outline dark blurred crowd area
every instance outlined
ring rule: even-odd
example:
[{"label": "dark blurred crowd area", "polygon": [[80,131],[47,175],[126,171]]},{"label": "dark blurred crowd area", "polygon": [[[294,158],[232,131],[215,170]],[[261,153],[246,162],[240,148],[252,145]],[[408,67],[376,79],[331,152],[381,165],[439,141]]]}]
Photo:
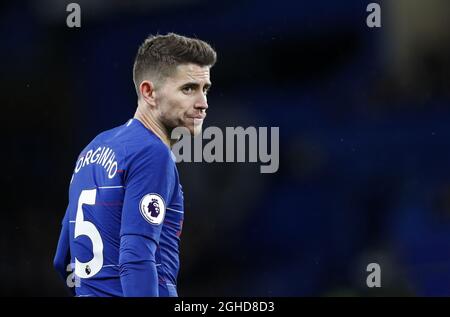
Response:
[{"label": "dark blurred crowd area", "polygon": [[[231,127],[280,127],[280,168],[276,174],[259,174],[259,163],[182,163],[178,165],[185,196],[185,220],[181,243],[181,268],[178,287],[180,296],[450,296],[450,288],[450,54],[450,2],[438,0],[372,1],[381,4],[381,28],[369,28],[366,23],[368,1],[260,1],[253,0],[213,2],[201,0],[169,1],[79,1],[83,20],[80,29],[66,27],[66,0],[42,0],[0,3],[0,38],[2,127],[6,131],[2,156],[4,174],[0,264],[0,296],[64,296],[68,294],[51,264],[67,202],[67,189],[78,152],[99,132],[124,123],[134,114],[136,98],[132,81],[132,65],[138,45],[150,34],[174,32],[208,41],[218,51],[218,61],[211,73],[212,82],[206,126]],[[367,265],[374,262],[381,264],[381,288],[366,287]]]}]

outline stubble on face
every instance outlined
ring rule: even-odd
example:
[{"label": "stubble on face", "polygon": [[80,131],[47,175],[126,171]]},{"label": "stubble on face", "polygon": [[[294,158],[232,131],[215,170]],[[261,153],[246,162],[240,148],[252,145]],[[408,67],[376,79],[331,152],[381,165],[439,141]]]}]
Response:
[{"label": "stubble on face", "polygon": [[160,120],[166,128],[170,135],[172,130],[176,127],[186,127],[193,136],[200,134],[202,130],[203,121],[206,115],[207,104],[205,92],[211,87],[210,78],[210,70],[208,66],[199,66],[195,64],[183,64],[177,66],[173,75],[165,79],[158,92],[157,99]]}]

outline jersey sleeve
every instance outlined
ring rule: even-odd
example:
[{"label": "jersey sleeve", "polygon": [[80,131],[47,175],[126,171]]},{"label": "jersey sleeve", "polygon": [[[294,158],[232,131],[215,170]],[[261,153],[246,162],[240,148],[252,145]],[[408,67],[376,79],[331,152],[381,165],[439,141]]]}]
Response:
[{"label": "jersey sleeve", "polygon": [[69,232],[68,219],[67,212],[66,212],[62,222],[61,230],[53,263],[55,268],[63,279],[65,280],[67,276],[66,267],[70,261],[69,237]]},{"label": "jersey sleeve", "polygon": [[125,235],[121,237],[120,252],[120,256],[119,260],[120,266],[120,278],[124,297],[146,297],[148,296],[155,297],[159,296],[158,287],[158,276],[155,259],[156,243],[151,240],[139,235]]},{"label": "jersey sleeve", "polygon": [[146,147],[130,157],[127,163],[127,173],[124,180],[125,190],[125,194],[123,204],[121,224],[121,236],[133,234],[140,235],[153,240],[158,243],[166,211],[166,206],[170,201],[175,185],[175,174],[174,163],[171,157],[169,148],[161,143]]},{"label": "jersey sleeve", "polygon": [[[65,270],[70,262],[70,246],[69,229],[69,225],[68,212],[67,210],[63,219],[62,224],[60,236],[58,242],[56,251],[53,262],[54,267],[65,282],[69,273]],[[69,288],[70,295],[75,295],[73,288]]]}]

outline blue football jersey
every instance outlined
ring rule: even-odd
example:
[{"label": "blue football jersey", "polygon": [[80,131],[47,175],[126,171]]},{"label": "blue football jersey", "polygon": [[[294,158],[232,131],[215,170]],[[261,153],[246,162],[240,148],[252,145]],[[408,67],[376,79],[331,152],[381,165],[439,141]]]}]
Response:
[{"label": "blue football jersey", "polygon": [[180,184],[174,156],[170,150],[153,132],[148,129],[137,119],[130,119],[126,124],[101,133],[86,146],[77,159],[69,190],[69,202],[63,222],[68,222],[71,260],[75,270],[76,296],[123,296],[120,275],[119,258],[121,237],[125,235],[137,235],[153,240],[157,246],[155,257],[159,286],[173,291],[168,294],[176,297],[176,285],[179,268],[179,246],[184,214],[182,188]]}]

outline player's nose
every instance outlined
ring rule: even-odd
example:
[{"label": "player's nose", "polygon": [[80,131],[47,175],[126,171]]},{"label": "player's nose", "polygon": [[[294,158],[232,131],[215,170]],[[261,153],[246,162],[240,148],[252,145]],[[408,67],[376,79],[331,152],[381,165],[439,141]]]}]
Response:
[{"label": "player's nose", "polygon": [[195,108],[198,109],[204,110],[208,109],[208,106],[207,99],[206,95],[202,93],[198,99],[197,100],[195,104]]}]

